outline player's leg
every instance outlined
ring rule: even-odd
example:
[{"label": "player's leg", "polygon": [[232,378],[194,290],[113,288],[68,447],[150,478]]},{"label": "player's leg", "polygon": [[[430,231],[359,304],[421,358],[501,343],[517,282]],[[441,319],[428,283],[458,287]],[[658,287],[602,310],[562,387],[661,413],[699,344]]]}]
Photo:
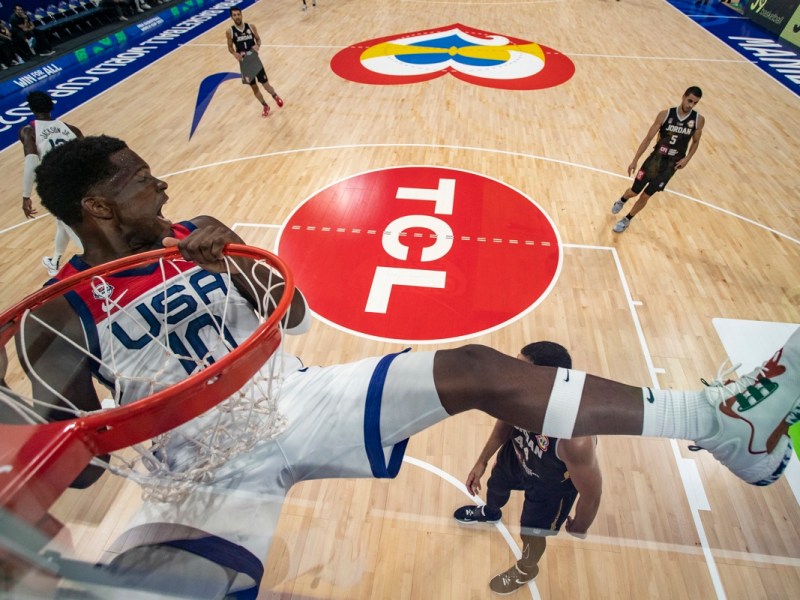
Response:
[{"label": "player's leg", "polygon": [[[288,489],[291,485],[292,465],[286,462],[282,444],[287,436],[295,436],[290,444],[297,446],[305,431],[302,419],[290,420],[284,433],[232,458],[203,483],[198,483],[185,498],[177,502],[160,500],[154,496],[147,497],[129,521],[126,530],[108,549],[102,560],[113,573],[124,574],[134,585],[138,576],[147,577],[149,587],[158,587],[160,581],[176,580],[163,588],[187,598],[255,597],[263,574],[262,562],[271,545]],[[171,447],[171,453],[185,460],[185,467],[201,467],[190,462],[192,442]],[[292,397],[292,404],[302,406],[292,416],[302,413],[303,398]],[[316,446],[305,438],[307,450]]]},{"label": "player's leg", "polygon": [[639,197],[630,211],[621,219],[616,223],[613,229],[614,233],[622,233],[628,228],[635,215],[645,208],[652,194],[660,190],[653,188],[651,182],[645,189],[639,196]]},{"label": "player's leg", "polygon": [[647,166],[643,180],[647,180],[647,184],[642,192],[630,212],[617,223],[613,230],[618,233],[624,232],[628,227],[635,216],[645,208],[651,196],[656,193],[664,190],[668,182],[675,173],[675,162],[659,156],[653,156],[645,162]]},{"label": "player's leg", "polygon": [[283,107],[284,101],[280,98],[275,90],[271,85],[268,80],[267,75],[263,69],[258,75],[258,80],[262,85],[267,92],[271,95],[277,104],[279,108]]},{"label": "player's leg", "polygon": [[636,186],[636,180],[633,185],[627,189],[625,191],[618,200],[613,203],[611,209],[611,214],[618,214],[622,209],[626,202],[638,194],[641,190],[638,191],[634,190],[634,186]]},{"label": "player's leg", "polygon": [[635,175],[630,187],[624,191],[621,197],[612,204],[611,211],[612,214],[617,214],[620,212],[627,201],[641,193],[649,179],[648,175],[653,161],[653,157],[649,156],[642,165]]},{"label": "player's leg", "polygon": [[[649,182],[655,175],[657,169],[659,156],[650,155],[644,162],[634,177],[632,184],[623,194],[620,198],[613,203],[611,210],[611,214],[618,214],[624,207],[627,201],[641,193]],[[621,225],[626,219],[623,219],[615,225],[614,231],[619,232],[623,231],[627,226],[627,222]]]},{"label": "player's leg", "polygon": [[741,479],[757,485],[767,485],[780,477],[791,455],[786,428],[800,418],[800,328],[774,356],[753,372],[725,385],[717,382],[696,393],[635,387],[571,370],[535,366],[482,346],[469,346],[434,353],[433,378],[442,406],[450,415],[476,408],[520,428],[560,438],[594,435],[643,435],[694,440],[698,446],[708,450]]},{"label": "player's leg", "polygon": [[76,248],[78,254],[82,254],[84,250],[82,242],[73,229],[64,223],[58,220],[58,226],[63,228],[70,240]]},{"label": "player's leg", "polygon": [[568,515],[577,494],[573,488],[564,494],[548,489],[537,488],[534,481],[525,491],[525,499],[520,520],[522,548],[521,557],[508,569],[492,578],[489,584],[491,590],[499,594],[509,594],[537,577],[539,570],[539,562],[546,548],[546,536],[557,534]]},{"label": "player's leg", "polygon": [[557,534],[566,520],[577,497],[577,491],[572,485],[565,485],[566,489],[561,490],[552,488],[533,479],[526,488],[522,514],[520,518],[522,549],[521,558],[511,567],[491,580],[490,588],[498,594],[507,594],[536,578],[539,572],[539,562],[545,551],[547,537]]},{"label": "player's leg", "polygon": [[269,114],[269,107],[260,90],[255,79],[249,85],[255,97],[259,102],[262,106],[262,116],[267,117]]},{"label": "player's leg", "polygon": [[538,563],[546,548],[546,537],[527,533],[523,530],[521,534],[522,546],[521,558],[514,564],[506,570],[493,577],[489,583],[490,589],[497,594],[504,595],[511,593],[538,577],[539,569]]},{"label": "player's leg", "polygon": [[502,515],[501,510],[508,502],[512,490],[522,490],[524,476],[513,445],[510,441],[503,444],[497,454],[496,459],[487,483],[487,508],[490,515],[496,515],[496,519],[500,519]]},{"label": "player's leg", "polygon": [[54,252],[52,256],[46,256],[42,259],[42,263],[48,271],[49,275],[54,276],[59,271],[61,258],[66,251],[69,240],[77,241],[77,246],[82,253],[82,245],[79,239],[73,231],[65,224],[60,220],[56,219],[56,228],[54,240]]}]

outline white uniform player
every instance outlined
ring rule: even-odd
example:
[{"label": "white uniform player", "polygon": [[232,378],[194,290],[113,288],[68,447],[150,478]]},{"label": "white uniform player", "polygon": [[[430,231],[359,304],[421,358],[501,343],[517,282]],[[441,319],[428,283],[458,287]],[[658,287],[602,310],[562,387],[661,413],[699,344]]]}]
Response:
[{"label": "white uniform player", "polygon": [[[31,199],[35,170],[43,156],[55,147],[82,136],[80,130],[52,117],[50,113],[53,106],[52,98],[43,92],[34,92],[28,95],[28,104],[35,117],[33,121],[21,129],[19,135],[25,155],[23,178],[23,210],[27,218],[33,218],[37,212],[32,208]],[[42,263],[52,277],[58,270],[60,258],[64,254],[70,239],[82,254],[83,247],[79,238],[66,224],[57,219],[53,256],[44,256]]]},{"label": "white uniform player", "polygon": [[[36,144],[40,158],[53,148],[77,137],[67,125],[58,119],[48,121],[36,120],[31,124],[35,127]],[[82,251],[81,241],[68,225],[57,219],[53,255],[42,259],[42,264],[47,268],[50,275],[55,275],[59,266],[60,258],[66,250],[68,240],[70,240]]]},{"label": "white uniform player", "polygon": [[[148,540],[170,544],[176,535],[197,555],[212,558],[219,564],[220,543],[225,547],[229,567],[258,582],[261,578],[249,568],[265,559],[283,499],[292,485],[303,480],[339,477],[394,477],[398,473],[409,436],[447,417],[433,382],[433,352],[401,353],[342,365],[303,368],[299,360],[277,352],[270,361],[281,361],[284,376],[278,406],[283,426],[251,450],[230,460],[215,472],[211,483],[195,487],[190,496],[177,504],[148,499],[130,525],[149,525]],[[162,269],[154,265],[91,281],[66,294],[68,301],[81,319],[87,345],[93,355],[103,360],[93,369],[94,375],[117,395],[122,403],[130,402],[184,379],[202,361],[214,361],[247,338],[258,324],[253,308],[224,275],[207,272],[191,263],[179,261]],[[171,468],[180,469],[192,463],[194,432],[219,411],[213,410],[179,428],[183,434],[167,451]],[[75,256],[58,272],[57,280],[89,267]],[[186,531],[172,525],[182,525],[208,533],[201,542],[185,540]],[[187,222],[173,225],[174,237],[185,238],[195,226]],[[308,328],[304,323],[284,333],[303,333]],[[218,325],[224,308],[224,336]],[[196,574],[180,579],[185,582],[198,581]]]}]

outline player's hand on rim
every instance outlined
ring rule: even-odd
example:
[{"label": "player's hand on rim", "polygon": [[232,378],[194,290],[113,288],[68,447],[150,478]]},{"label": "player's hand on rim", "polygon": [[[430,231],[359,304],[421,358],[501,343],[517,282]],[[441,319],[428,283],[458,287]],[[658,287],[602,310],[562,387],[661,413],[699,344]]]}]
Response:
[{"label": "player's hand on rim", "polygon": [[226,244],[232,243],[243,244],[243,240],[231,230],[223,225],[215,225],[211,224],[197,229],[181,241],[173,237],[166,237],[163,241],[164,247],[177,247],[185,259],[194,262],[207,271],[219,273],[229,271],[225,260],[223,250]]}]

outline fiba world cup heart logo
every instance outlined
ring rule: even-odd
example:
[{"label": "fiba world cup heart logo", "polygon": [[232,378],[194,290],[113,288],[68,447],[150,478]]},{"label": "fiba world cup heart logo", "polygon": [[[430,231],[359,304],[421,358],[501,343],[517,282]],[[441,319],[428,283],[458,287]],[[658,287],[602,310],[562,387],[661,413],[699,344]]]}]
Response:
[{"label": "fiba world cup heart logo", "polygon": [[575,71],[574,64],[567,56],[551,48],[529,41],[480,30],[459,24],[453,24],[441,28],[403,34],[356,43],[337,53],[331,61],[331,68],[339,76],[353,82],[376,85],[394,85],[424,82],[449,74],[470,84],[501,89],[518,90],[544,89],[562,84],[571,78]]}]

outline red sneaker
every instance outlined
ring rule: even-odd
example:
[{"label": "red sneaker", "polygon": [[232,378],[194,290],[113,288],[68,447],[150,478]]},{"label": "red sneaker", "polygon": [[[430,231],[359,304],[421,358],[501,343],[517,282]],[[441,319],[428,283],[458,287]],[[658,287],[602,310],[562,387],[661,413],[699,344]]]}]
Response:
[{"label": "red sneaker", "polygon": [[269,116],[270,110],[269,106],[265,104],[263,107],[262,115],[263,117],[267,117]]},{"label": "red sneaker", "polygon": [[277,94],[273,96],[273,97],[277,104],[279,108],[283,107],[284,106],[284,102]]}]

